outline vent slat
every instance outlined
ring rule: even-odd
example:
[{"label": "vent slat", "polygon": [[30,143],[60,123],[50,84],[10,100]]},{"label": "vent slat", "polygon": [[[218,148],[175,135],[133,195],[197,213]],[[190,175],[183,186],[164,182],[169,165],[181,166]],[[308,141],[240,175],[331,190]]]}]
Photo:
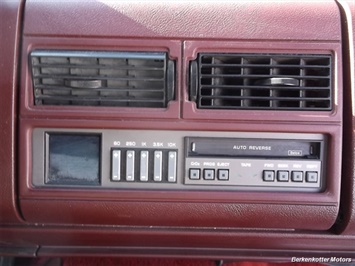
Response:
[{"label": "vent slat", "polygon": [[236,74],[201,74],[201,78],[247,78],[259,79],[268,78],[280,78],[284,77],[293,78],[312,79],[322,79],[329,80],[330,78],[330,76],[306,76],[306,75],[301,77],[297,75],[262,75],[254,74],[250,75]]},{"label": "vent slat", "polygon": [[[101,88],[97,88],[83,89],[86,90],[88,92],[92,91],[103,92],[122,91],[137,91],[156,92],[161,92],[161,90],[160,89],[148,88],[144,88],[126,87],[99,87]],[[37,85],[36,88],[39,89],[51,91],[56,90],[61,90],[70,91],[75,90],[71,87],[60,86],[42,85]],[[78,91],[83,90],[80,88],[76,88],[74,89]]]},{"label": "vent slat", "polygon": [[197,78],[196,82],[191,83],[190,99],[196,101],[198,109],[213,109],[288,110],[317,110],[328,111],[332,109],[332,55],[282,54],[235,54],[201,53],[191,69]]},{"label": "vent slat", "polygon": [[73,97],[74,96],[63,97],[44,95],[38,97],[38,99],[43,100],[48,100],[67,101],[75,101],[82,102],[91,101],[95,102],[98,101],[117,102],[146,102],[144,101],[152,102],[156,102],[163,103],[163,101],[147,98],[136,99],[132,98],[124,98],[116,99],[118,98],[100,97],[77,97],[79,96]]},{"label": "vent slat", "polygon": [[34,75],[34,78],[38,78],[42,79],[46,78],[50,78],[54,80],[56,79],[63,80],[106,80],[125,81],[164,81],[164,77],[160,78],[152,78],[138,77],[126,75],[126,77],[103,76],[87,76],[67,75],[44,75],[40,74],[42,75]]},{"label": "vent slat", "polygon": [[[258,64],[257,67],[270,68],[275,68],[279,67],[286,68],[307,69],[311,68],[328,69],[329,67],[329,65],[299,65],[301,66],[293,65],[273,64]],[[203,63],[201,64],[202,68],[221,68],[225,67],[229,68],[240,67],[254,67],[257,65],[251,64],[210,64]]]},{"label": "vent slat", "polygon": [[162,71],[162,67],[138,67],[123,65],[117,65],[119,66],[111,65],[100,65],[102,64],[94,65],[85,65],[65,64],[44,64],[38,63],[40,64],[34,64],[34,66],[44,68],[66,68],[71,69],[69,68],[88,69],[104,69],[121,70],[125,70],[146,71]]},{"label": "vent slat", "polygon": [[167,53],[147,52],[122,52],[78,51],[46,51],[35,51],[31,53],[31,64],[35,105],[102,106],[113,106],[166,108],[169,101],[174,98],[174,82],[167,82],[174,78],[174,63],[168,59]]},{"label": "vent slat", "polygon": [[305,99],[309,101],[323,101],[330,100],[327,98],[323,98],[325,97],[320,98],[312,97],[307,98],[293,97],[268,97],[248,96],[202,96],[201,99],[226,99],[231,100],[235,99],[242,100],[277,100],[281,101],[285,100],[294,101],[300,101],[300,99],[304,100]]},{"label": "vent slat", "polygon": [[[233,90],[236,89],[258,89],[262,90],[263,89],[282,90],[291,90],[293,89],[288,86],[264,86],[258,85],[258,86],[238,85],[202,85],[200,86],[201,90],[208,89],[216,88],[229,89]],[[306,90],[329,90],[329,87],[304,87],[301,89]],[[297,89],[298,91],[298,88],[294,88]]]},{"label": "vent slat", "polygon": [[[266,109],[271,110],[280,110],[287,111],[285,110],[291,111],[295,111],[299,110],[300,107],[295,107],[289,106],[285,107],[281,106],[275,107],[271,106]],[[230,110],[244,110],[246,109],[241,106],[230,106],[226,105],[223,109]],[[307,110],[312,111],[321,111],[325,109],[322,107],[307,107]],[[253,110],[265,110],[265,107],[263,106],[257,106],[253,107]],[[214,106],[208,109],[212,109],[216,110],[220,109],[218,106]]]}]

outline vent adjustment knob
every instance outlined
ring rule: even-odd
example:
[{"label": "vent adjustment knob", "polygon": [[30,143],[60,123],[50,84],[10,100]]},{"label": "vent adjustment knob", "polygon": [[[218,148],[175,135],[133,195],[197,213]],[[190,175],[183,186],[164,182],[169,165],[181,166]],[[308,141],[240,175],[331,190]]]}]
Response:
[{"label": "vent adjustment knob", "polygon": [[254,85],[274,86],[289,86],[298,87],[300,84],[299,80],[294,78],[277,78],[273,77],[275,78],[269,78],[255,81]]}]

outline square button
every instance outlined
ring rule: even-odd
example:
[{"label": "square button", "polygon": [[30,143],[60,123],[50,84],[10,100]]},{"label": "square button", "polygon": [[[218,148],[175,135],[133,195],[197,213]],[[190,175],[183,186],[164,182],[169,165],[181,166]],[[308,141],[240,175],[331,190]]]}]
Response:
[{"label": "square button", "polygon": [[218,169],[218,180],[229,180],[229,170],[224,169],[220,169],[219,171]]},{"label": "square button", "polygon": [[295,182],[303,182],[303,172],[301,171],[292,171],[291,178],[292,181]]},{"label": "square button", "polygon": [[289,172],[287,171],[278,171],[277,180],[281,182],[288,182],[289,180]]},{"label": "square button", "polygon": [[318,172],[306,172],[306,182],[315,183],[319,182],[318,181]]},{"label": "square button", "polygon": [[263,170],[263,180],[266,181],[270,182],[274,181],[275,177],[275,175],[274,171],[269,170],[265,170],[264,172]]},{"label": "square button", "polygon": [[214,177],[215,172],[214,174],[215,171],[212,169],[204,169],[203,178],[206,180],[214,180],[215,176]]},{"label": "square button", "polygon": [[200,169],[189,169],[189,178],[192,180],[199,180],[200,178]]}]

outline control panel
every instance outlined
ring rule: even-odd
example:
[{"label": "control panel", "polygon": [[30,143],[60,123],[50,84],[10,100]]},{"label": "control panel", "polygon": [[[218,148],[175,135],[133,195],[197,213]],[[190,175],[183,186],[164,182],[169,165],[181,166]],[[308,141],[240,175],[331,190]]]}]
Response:
[{"label": "control panel", "polygon": [[152,149],[121,149],[113,148],[111,151],[111,180],[115,182],[148,182],[171,183],[177,183],[177,151],[175,150],[162,149],[158,150]]},{"label": "control panel", "polygon": [[210,158],[197,159],[188,158],[186,160],[187,166],[185,184],[196,185],[208,185],[235,186],[286,187],[307,187],[318,188],[320,185],[321,162],[314,160],[307,161],[295,160],[286,160],[244,159],[215,159],[211,160]]},{"label": "control panel", "polygon": [[47,129],[41,128],[33,130],[33,154],[39,154],[33,159],[33,168],[32,183],[34,187],[64,187],[68,188],[87,187],[122,189],[225,190],[282,191],[319,192],[325,188],[325,152],[327,141],[324,134],[303,134],[222,132],[123,130],[98,130]]},{"label": "control panel", "polygon": [[186,137],[186,146],[187,154],[186,161],[185,184],[196,185],[229,186],[248,187],[269,187],[320,188],[321,184],[320,176],[322,172],[322,157],[323,141],[305,140],[261,139],[239,138],[220,138]]}]

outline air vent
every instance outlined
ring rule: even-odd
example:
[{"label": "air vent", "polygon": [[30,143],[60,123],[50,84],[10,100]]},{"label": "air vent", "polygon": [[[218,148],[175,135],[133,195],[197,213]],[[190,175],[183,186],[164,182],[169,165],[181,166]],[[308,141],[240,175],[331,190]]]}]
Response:
[{"label": "air vent", "polygon": [[145,107],[162,108],[166,107],[168,102],[174,98],[174,62],[168,59],[167,53],[113,52],[57,51],[33,51],[31,56],[35,105],[63,105],[86,106],[107,106],[130,107]]},{"label": "air vent", "polygon": [[273,54],[213,54],[205,53],[199,55],[196,61],[191,62],[190,93],[190,100],[196,101],[198,109],[243,109],[288,110],[331,110],[332,106],[331,74],[331,55],[295,55]]}]

